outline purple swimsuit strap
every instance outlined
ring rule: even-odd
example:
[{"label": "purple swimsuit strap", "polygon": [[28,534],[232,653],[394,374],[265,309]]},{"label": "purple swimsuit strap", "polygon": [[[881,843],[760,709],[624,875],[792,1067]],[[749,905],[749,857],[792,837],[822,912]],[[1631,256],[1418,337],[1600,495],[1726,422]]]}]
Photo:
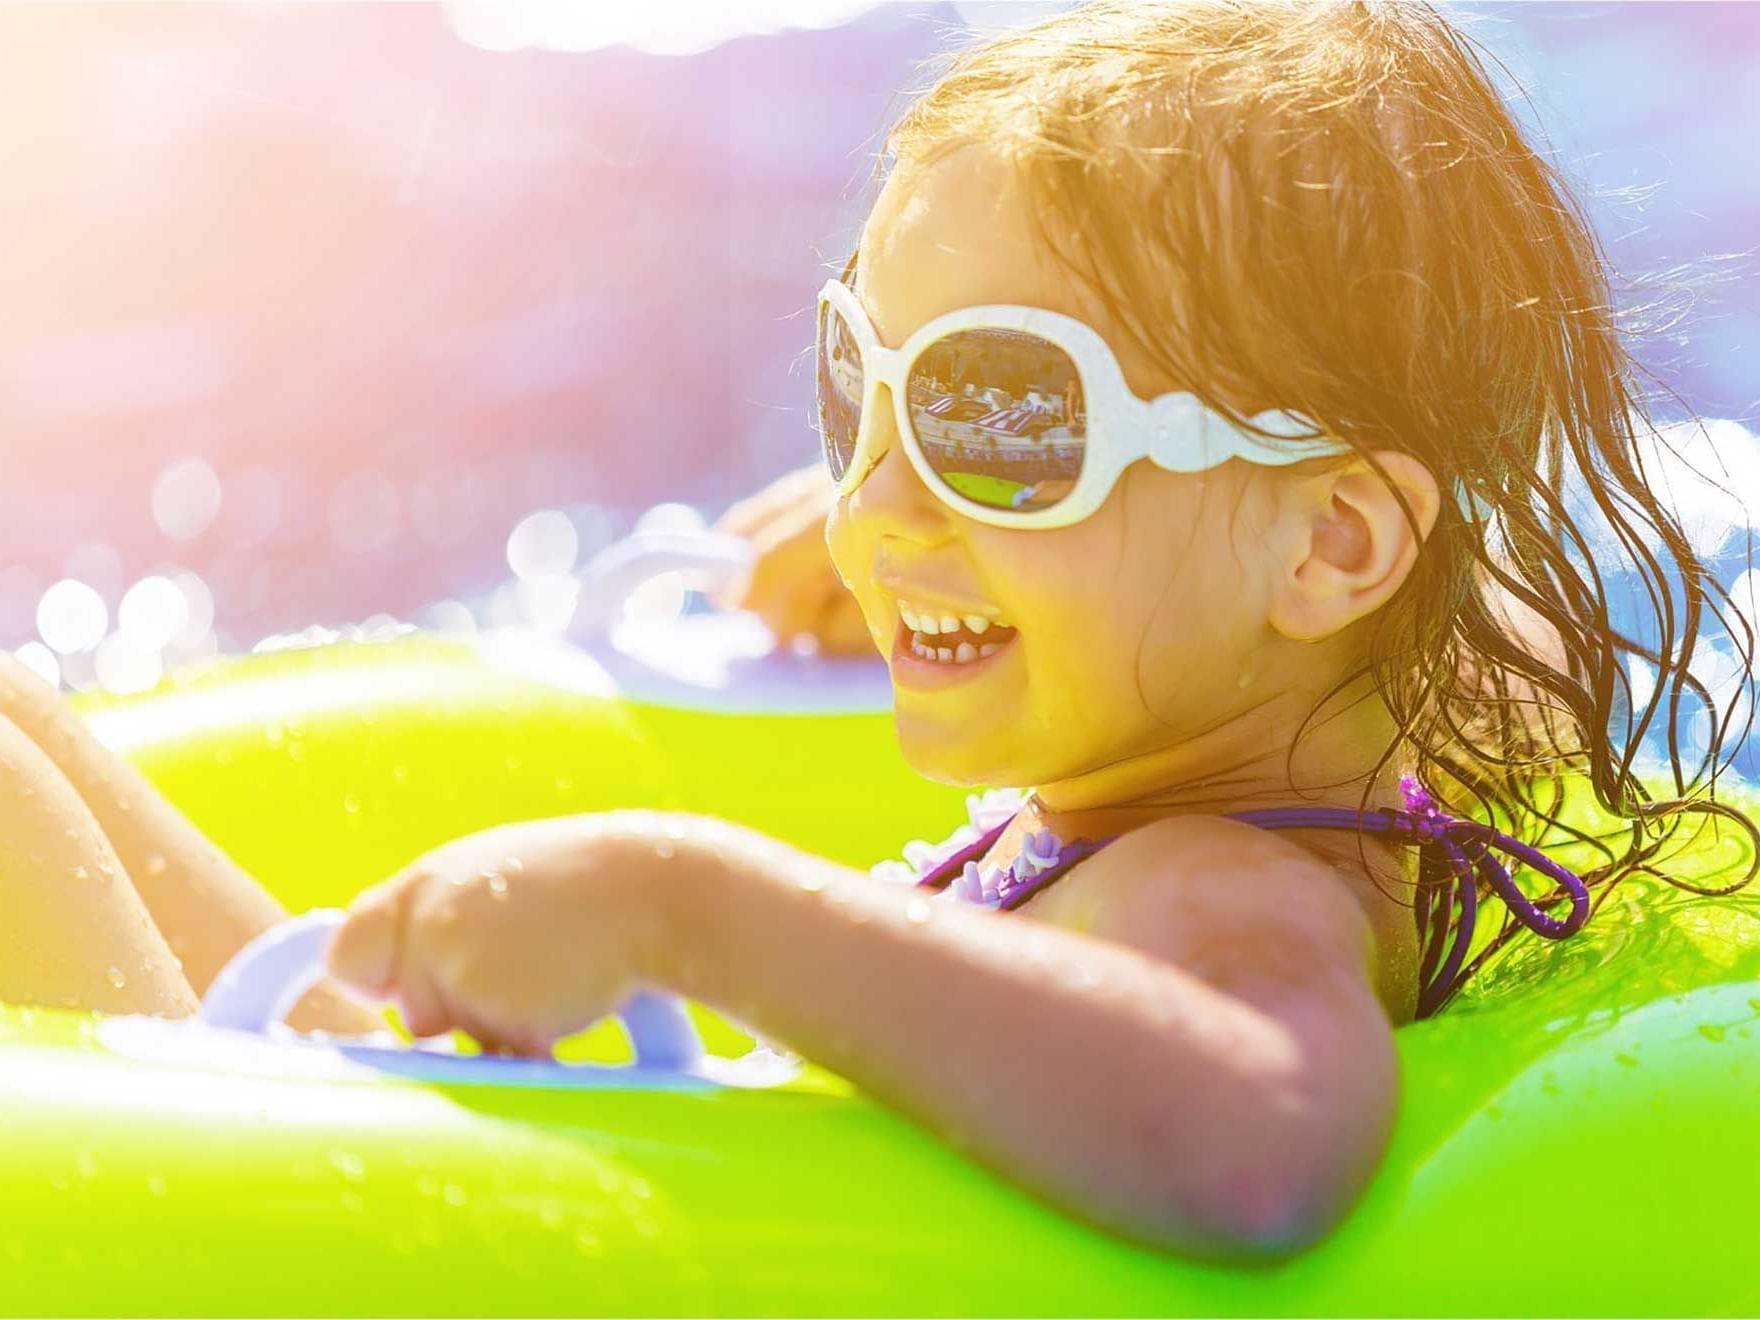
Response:
[{"label": "purple swimsuit strap", "polygon": [[[1399,780],[1406,810],[1356,812],[1341,808],[1302,806],[1259,809],[1227,814],[1227,818],[1265,828],[1310,828],[1359,830],[1396,836],[1440,847],[1454,873],[1461,917],[1450,952],[1419,997],[1418,1016],[1426,1017],[1450,997],[1472,936],[1477,903],[1475,875],[1483,877],[1523,927],[1545,938],[1559,940],[1576,933],[1588,919],[1590,904],[1588,890],[1581,878],[1528,844],[1478,822],[1445,815],[1418,781],[1408,775]],[[1515,884],[1505,866],[1490,853],[1493,848],[1557,881],[1571,896],[1571,912],[1561,920],[1543,913]],[[1076,863],[1114,841],[1115,837],[1075,842],[1062,850],[1052,868],[1040,872],[1032,882],[1011,886],[998,905],[1002,909],[1017,907]],[[936,866],[918,882],[921,887],[943,889],[967,864],[983,857],[1012,822],[1007,820]]]}]

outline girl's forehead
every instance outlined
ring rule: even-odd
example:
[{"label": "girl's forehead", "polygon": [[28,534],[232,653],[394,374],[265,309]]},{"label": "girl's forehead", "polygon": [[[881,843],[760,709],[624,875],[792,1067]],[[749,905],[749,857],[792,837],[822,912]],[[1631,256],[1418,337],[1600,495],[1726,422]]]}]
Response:
[{"label": "girl's forehead", "polygon": [[1011,304],[1046,308],[1087,320],[1093,310],[1071,277],[1050,258],[1031,222],[1028,196],[1015,166],[993,152],[971,145],[921,164],[902,161],[893,169],[864,227],[856,267],[855,291],[883,343],[896,348],[920,325],[949,311],[981,304]]}]

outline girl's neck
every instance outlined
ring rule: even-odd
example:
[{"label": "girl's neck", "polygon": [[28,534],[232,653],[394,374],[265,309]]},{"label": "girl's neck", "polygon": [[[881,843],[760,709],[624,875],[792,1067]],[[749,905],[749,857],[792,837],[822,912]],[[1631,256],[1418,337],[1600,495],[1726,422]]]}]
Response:
[{"label": "girl's neck", "polygon": [[1307,803],[1357,809],[1372,778],[1369,807],[1399,805],[1398,777],[1411,767],[1397,756],[1375,771],[1396,730],[1379,698],[1334,698],[1345,703],[1340,714],[1323,714],[1308,723],[1300,743],[1292,747],[1295,732],[1314,705],[1313,694],[1293,692],[1255,707],[1185,742],[1136,754],[1037,788],[1032,805],[1042,815],[1146,820],[1166,815],[1193,813],[1220,814],[1258,807]]}]

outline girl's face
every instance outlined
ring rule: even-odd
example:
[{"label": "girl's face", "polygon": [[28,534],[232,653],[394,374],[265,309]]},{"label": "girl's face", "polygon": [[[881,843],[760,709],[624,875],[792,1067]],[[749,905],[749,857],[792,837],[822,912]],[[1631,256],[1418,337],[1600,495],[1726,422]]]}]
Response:
[{"label": "girl's face", "polygon": [[[870,469],[863,483],[833,510],[826,529],[831,553],[893,675],[897,729],[906,758],[921,773],[951,783],[1043,786],[1166,750],[1226,723],[1265,698],[1264,675],[1253,668],[1270,633],[1253,529],[1266,499],[1265,483],[1238,460],[1200,474],[1173,474],[1140,460],[1123,474],[1101,509],[1080,524],[1056,530],[1006,530],[969,520],[932,496],[900,448],[890,399],[882,398],[856,467]],[[862,234],[856,292],[882,342],[894,348],[923,323],[950,310],[984,303],[1025,304],[1081,318],[1108,340],[1135,392],[1145,398],[1183,387],[1132,350],[1091,296],[1044,253],[1031,233],[1026,198],[1011,165],[982,148],[970,147],[919,168],[900,163],[889,179]],[[998,651],[974,665],[946,665],[915,659],[901,612],[981,616],[1018,630]]]}]

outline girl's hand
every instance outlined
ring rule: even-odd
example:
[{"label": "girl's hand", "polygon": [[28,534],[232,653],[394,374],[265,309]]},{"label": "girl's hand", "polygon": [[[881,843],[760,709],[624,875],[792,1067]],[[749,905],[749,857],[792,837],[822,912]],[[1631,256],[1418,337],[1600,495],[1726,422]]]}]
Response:
[{"label": "girl's hand", "polygon": [[815,640],[822,654],[869,655],[875,650],[857,604],[835,575],[824,541],[824,522],[833,502],[832,486],[822,463],[790,473],[732,507],[716,524],[715,531],[744,537],[754,544],[758,555],[746,579],[721,595],[720,602],[725,608],[743,608],[758,614],[784,645],[803,635]]},{"label": "girl's hand", "polygon": [[355,899],[326,956],[333,978],[376,997],[397,1000],[410,1033],[420,1037],[461,1029],[489,1050],[547,1057],[553,1042],[584,1028],[615,1009],[632,992],[658,942],[658,886],[648,883],[678,827],[657,813],[621,812],[518,824],[489,830],[444,845]]}]

